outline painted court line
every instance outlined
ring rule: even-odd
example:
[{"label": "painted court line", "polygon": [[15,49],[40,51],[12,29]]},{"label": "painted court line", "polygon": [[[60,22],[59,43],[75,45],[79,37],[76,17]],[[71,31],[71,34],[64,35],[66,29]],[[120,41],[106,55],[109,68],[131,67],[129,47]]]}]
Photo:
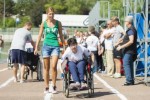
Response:
[{"label": "painted court line", "polygon": [[1,85],[0,84],[0,88],[2,88],[6,86],[12,81],[13,81],[14,78],[13,77],[9,79],[6,81],[6,82]]},{"label": "painted court line", "polygon": [[104,84],[102,85],[104,85],[109,89],[115,94],[122,100],[128,100],[125,96],[118,91],[112,87],[105,81],[96,74],[94,72],[94,76],[102,83]]},{"label": "painted court line", "polygon": [[[12,77],[7,80],[7,81],[0,85],[0,89],[6,86],[12,81],[14,80],[14,77]],[[19,76],[19,74],[16,75]]]},{"label": "painted court line", "polygon": [[53,95],[52,93],[51,93],[47,93],[46,95],[45,93],[44,100],[54,100],[52,99]]},{"label": "painted court line", "polygon": [[0,72],[2,72],[6,70],[8,70],[8,68],[3,68],[5,69],[0,70]]}]

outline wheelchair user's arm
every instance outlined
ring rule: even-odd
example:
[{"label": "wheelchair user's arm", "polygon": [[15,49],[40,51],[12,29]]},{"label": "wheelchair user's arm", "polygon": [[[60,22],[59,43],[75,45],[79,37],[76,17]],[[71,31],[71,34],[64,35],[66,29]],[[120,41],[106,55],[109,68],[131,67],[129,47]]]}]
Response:
[{"label": "wheelchair user's arm", "polygon": [[61,61],[61,70],[63,70],[66,66],[68,61],[68,57],[67,57],[63,60],[62,58]]},{"label": "wheelchair user's arm", "polygon": [[95,58],[94,60],[94,55],[91,51],[91,56],[90,54],[91,57],[91,61],[93,65]]}]

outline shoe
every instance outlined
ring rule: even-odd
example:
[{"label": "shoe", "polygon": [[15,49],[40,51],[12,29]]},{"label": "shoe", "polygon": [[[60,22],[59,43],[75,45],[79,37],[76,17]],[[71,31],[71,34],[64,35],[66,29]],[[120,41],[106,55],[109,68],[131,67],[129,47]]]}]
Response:
[{"label": "shoe", "polygon": [[50,91],[51,93],[56,94],[57,93],[56,88],[56,86],[51,86]]},{"label": "shoe", "polygon": [[14,83],[18,82],[18,79],[14,78],[13,82],[14,80]]},{"label": "shoe", "polygon": [[64,73],[61,73],[61,79],[64,79]]},{"label": "shoe", "polygon": [[134,85],[134,82],[130,83],[125,82],[123,85],[126,86]]},{"label": "shoe", "polygon": [[114,76],[114,78],[121,78],[121,74],[119,73],[115,73]]},{"label": "shoe", "polygon": [[44,92],[45,94],[49,93],[49,88],[47,88],[49,87],[45,88]]},{"label": "shoe", "polygon": [[83,83],[81,83],[81,88],[80,89],[82,90],[87,88],[87,87],[86,83],[81,82]]},{"label": "shoe", "polygon": [[20,83],[24,83],[25,81],[24,80],[20,80]]},{"label": "shoe", "polygon": [[15,78],[14,80],[14,83],[18,82]]},{"label": "shoe", "polygon": [[79,89],[80,88],[80,84],[81,83],[78,82],[70,84],[71,89],[72,88],[76,88]]}]

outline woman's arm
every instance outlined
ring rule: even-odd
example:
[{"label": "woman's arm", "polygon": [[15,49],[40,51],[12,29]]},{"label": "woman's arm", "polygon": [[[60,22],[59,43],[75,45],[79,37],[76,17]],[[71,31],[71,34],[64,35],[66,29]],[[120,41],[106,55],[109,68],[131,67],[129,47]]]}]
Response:
[{"label": "woman's arm", "polygon": [[63,50],[65,48],[65,44],[64,39],[62,32],[62,26],[61,22],[57,22],[59,23],[59,27],[58,28],[59,34],[61,41],[63,44]]},{"label": "woman's arm", "polygon": [[36,42],[34,54],[37,54],[39,44],[43,33],[44,24],[43,22],[40,26],[40,28],[37,40]]}]

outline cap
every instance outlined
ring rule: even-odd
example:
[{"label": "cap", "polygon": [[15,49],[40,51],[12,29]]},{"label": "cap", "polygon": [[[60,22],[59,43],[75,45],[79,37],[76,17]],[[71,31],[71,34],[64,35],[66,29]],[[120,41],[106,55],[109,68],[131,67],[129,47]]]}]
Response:
[{"label": "cap", "polygon": [[133,16],[126,16],[125,19],[125,21],[132,23],[133,21]]},{"label": "cap", "polygon": [[93,26],[89,26],[88,29],[89,32],[94,33],[95,31],[95,27]]}]

